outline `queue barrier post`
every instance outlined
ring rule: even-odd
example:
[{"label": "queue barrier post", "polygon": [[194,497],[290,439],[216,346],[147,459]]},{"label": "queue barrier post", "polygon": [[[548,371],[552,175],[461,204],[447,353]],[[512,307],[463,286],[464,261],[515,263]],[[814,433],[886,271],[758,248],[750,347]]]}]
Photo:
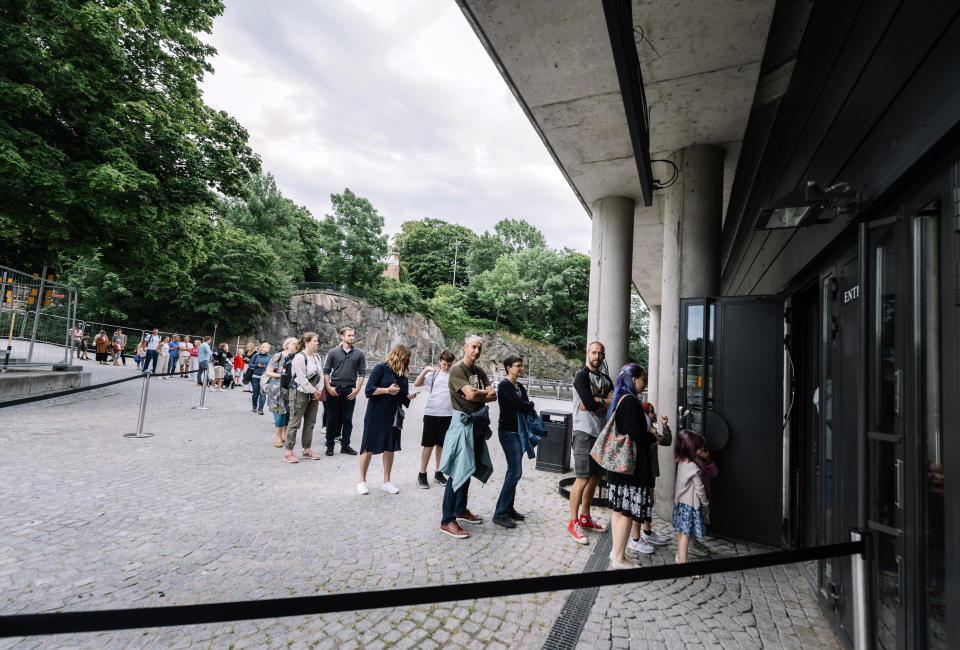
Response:
[{"label": "queue barrier post", "polygon": [[205,401],[205,395],[207,387],[209,380],[209,364],[204,370],[202,386],[201,391],[200,402],[199,406],[192,407],[193,409],[198,410],[210,410],[210,407],[207,407],[204,405]]},{"label": "queue barrier post", "polygon": [[143,430],[150,378],[152,373],[146,370],[143,374],[143,381],[141,390],[140,407],[137,428],[136,432],[122,434],[126,438],[144,438],[151,437],[155,434],[149,433],[145,433]]},{"label": "queue barrier post", "polygon": [[854,528],[850,530],[851,542],[863,542],[863,552],[851,556],[852,571],[854,646],[855,650],[866,650],[871,647],[871,628],[869,616],[868,598],[871,543],[870,533],[861,529]]}]

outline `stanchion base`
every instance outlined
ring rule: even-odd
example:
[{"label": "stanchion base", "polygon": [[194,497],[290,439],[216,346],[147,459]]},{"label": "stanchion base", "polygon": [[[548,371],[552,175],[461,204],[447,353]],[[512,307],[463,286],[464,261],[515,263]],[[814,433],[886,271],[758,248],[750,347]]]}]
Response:
[{"label": "stanchion base", "polygon": [[153,433],[149,433],[145,432],[139,434],[134,432],[135,433],[127,433],[123,434],[123,437],[128,438],[144,438],[153,437],[154,435]]},{"label": "stanchion base", "polygon": [[192,409],[199,410],[210,410],[210,407],[200,406],[193,406]]}]

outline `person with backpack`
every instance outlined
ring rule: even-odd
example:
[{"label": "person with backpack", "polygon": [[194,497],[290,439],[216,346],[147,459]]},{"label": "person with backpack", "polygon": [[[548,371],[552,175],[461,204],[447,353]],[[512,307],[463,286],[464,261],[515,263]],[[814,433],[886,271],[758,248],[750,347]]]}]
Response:
[{"label": "person with backpack", "polygon": [[223,384],[228,365],[230,363],[229,354],[229,345],[226,343],[221,343],[215,352],[214,350],[212,357],[214,373],[214,383],[215,389],[219,392],[223,392]]},{"label": "person with backpack", "polygon": [[286,431],[290,416],[288,402],[288,393],[291,383],[293,358],[297,351],[297,340],[294,336],[285,340],[280,351],[275,354],[266,368],[261,379],[261,389],[266,396],[267,409],[273,414],[277,437],[274,444],[276,448],[283,447],[286,436]]},{"label": "person with backpack", "polygon": [[313,431],[317,417],[319,402],[325,399],[323,367],[323,360],[317,352],[319,345],[319,336],[313,332],[305,332],[296,345],[296,353],[292,361],[290,374],[291,378],[288,394],[288,407],[291,413],[286,434],[286,452],[282,461],[289,463],[299,463],[293,451],[296,441],[297,432],[302,422],[301,444],[303,449],[301,458],[320,461],[320,456],[314,453],[312,449]]}]

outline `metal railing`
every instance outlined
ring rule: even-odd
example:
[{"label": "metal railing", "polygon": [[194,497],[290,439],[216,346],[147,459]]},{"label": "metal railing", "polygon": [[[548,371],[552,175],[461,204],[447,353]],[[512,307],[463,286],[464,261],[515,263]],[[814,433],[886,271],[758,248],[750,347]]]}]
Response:
[{"label": "metal railing", "polygon": [[0,357],[0,367],[66,364],[72,361],[72,331],[77,309],[77,292],[74,287],[53,281],[45,267],[41,274],[32,274],[0,265],[0,333],[4,338],[3,353]]}]

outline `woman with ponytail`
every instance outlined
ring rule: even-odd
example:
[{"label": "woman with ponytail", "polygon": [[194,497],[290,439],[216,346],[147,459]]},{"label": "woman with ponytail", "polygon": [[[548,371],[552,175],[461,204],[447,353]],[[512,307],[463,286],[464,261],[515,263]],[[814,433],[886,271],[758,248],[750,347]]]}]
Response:
[{"label": "woman with ponytail", "polygon": [[640,523],[652,517],[652,505],[650,491],[654,484],[651,468],[650,453],[651,444],[657,441],[657,437],[651,432],[651,423],[642,406],[640,395],[646,387],[646,370],[637,363],[627,363],[621,370],[616,380],[614,393],[607,417],[614,417],[617,433],[628,435],[634,444],[636,458],[634,474],[609,473],[608,481],[612,515],[613,549],[610,556],[611,568],[618,569],[635,568],[634,564],[626,559],[625,552],[633,521]]}]

